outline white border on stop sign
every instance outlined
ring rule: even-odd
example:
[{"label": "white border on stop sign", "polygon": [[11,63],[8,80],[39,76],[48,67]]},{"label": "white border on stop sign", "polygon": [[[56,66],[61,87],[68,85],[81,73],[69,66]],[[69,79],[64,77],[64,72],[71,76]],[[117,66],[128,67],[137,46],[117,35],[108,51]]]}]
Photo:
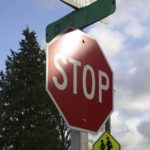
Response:
[{"label": "white border on stop sign", "polygon": [[[114,92],[113,94],[114,90],[113,87],[112,88],[112,109],[110,113],[109,113],[107,117],[99,128],[96,132],[80,128],[73,126],[71,126],[68,122],[66,118],[63,114],[63,113],[57,104],[53,96],[50,92],[48,88],[48,62],[47,64],[48,60],[48,48],[50,44],[51,44],[60,38],[64,36],[64,34],[65,34],[70,33],[68,32],[66,33],[65,30],[64,32],[58,35],[54,38],[48,43],[46,43],[46,90],[54,103],[59,112],[63,118],[67,126],[71,129],[72,129],[82,132],[86,132],[94,134],[98,134],[98,133],[100,130],[105,124],[110,117],[114,109]],[[108,61],[107,61],[106,57],[103,52],[99,44],[95,38],[93,36],[89,35],[81,30],[77,29],[71,31],[70,32],[74,31],[78,31],[83,33],[82,34],[92,39],[97,43],[101,50],[101,52],[103,55],[112,73],[112,86],[115,85],[114,84],[113,79],[114,79],[113,76],[113,72]]]}]

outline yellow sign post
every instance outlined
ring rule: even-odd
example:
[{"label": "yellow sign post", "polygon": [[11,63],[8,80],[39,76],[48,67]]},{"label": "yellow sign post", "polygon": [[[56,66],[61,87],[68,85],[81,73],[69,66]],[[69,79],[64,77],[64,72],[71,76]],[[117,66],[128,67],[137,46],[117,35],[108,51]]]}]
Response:
[{"label": "yellow sign post", "polygon": [[121,150],[121,146],[120,145],[117,141],[110,133],[106,132],[104,132],[104,134],[95,142],[93,146],[93,150]]}]

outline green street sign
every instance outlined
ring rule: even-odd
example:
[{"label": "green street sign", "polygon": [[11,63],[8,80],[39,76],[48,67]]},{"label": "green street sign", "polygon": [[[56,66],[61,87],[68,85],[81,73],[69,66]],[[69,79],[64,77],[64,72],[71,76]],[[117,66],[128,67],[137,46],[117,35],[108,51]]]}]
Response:
[{"label": "green street sign", "polygon": [[74,11],[60,19],[53,23],[49,24],[46,28],[46,42],[48,42],[52,40],[55,36],[61,33],[66,31],[66,30],[71,28],[72,29],[82,29],[104,18],[108,16],[114,12],[116,8],[116,0],[98,0],[92,4]]},{"label": "green street sign", "polygon": [[94,143],[93,148],[93,150],[121,150],[121,146],[117,141],[110,133],[106,132]]},{"label": "green street sign", "polygon": [[96,1],[98,0],[60,0],[63,2],[75,8],[81,8],[87,6]]}]

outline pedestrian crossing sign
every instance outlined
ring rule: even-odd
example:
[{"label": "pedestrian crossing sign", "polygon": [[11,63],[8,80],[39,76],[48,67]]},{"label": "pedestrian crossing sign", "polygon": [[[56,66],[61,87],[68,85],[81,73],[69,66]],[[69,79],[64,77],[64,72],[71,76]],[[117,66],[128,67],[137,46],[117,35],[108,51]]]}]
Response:
[{"label": "pedestrian crossing sign", "polygon": [[120,145],[117,141],[111,134],[106,131],[107,132],[103,132],[105,133],[95,142],[93,146],[93,150],[121,150],[121,146]]}]

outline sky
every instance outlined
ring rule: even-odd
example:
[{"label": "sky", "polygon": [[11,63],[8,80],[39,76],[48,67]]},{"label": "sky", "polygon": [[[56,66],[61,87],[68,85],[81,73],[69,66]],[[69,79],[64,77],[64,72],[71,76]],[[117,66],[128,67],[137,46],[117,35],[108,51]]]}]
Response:
[{"label": "sky", "polygon": [[[85,29],[85,31],[96,39],[101,47],[114,73],[114,110],[111,116],[111,126],[112,134],[118,141],[121,144],[122,150],[134,150],[149,149],[150,147],[150,97],[150,66],[149,62],[150,58],[150,33],[149,35],[150,27],[150,12],[149,14],[150,6],[149,0],[117,0],[117,9],[115,13],[109,17],[109,24],[107,25],[98,22]],[[17,50],[19,47],[19,41],[23,38],[22,34],[22,30],[28,26],[30,30],[34,30],[37,34],[38,40],[42,48],[45,48],[45,29],[47,25],[64,16],[73,10],[72,8],[63,3],[58,0],[12,0],[14,1],[6,0],[0,0],[0,65],[0,69],[5,70],[5,61],[10,53],[10,49]],[[98,137],[92,135],[93,141]]]}]

